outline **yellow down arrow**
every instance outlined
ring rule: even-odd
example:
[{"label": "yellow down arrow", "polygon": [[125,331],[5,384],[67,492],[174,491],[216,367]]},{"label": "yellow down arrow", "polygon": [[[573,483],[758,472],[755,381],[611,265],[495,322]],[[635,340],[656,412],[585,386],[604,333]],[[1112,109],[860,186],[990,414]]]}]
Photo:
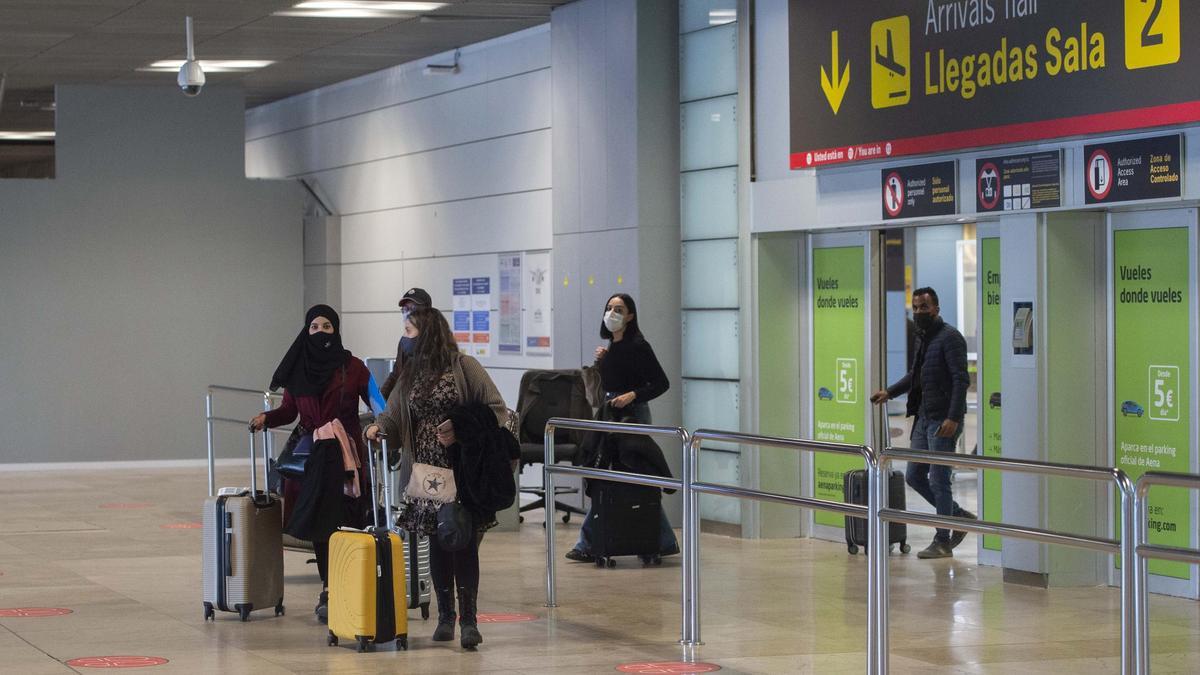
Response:
[{"label": "yellow down arrow", "polygon": [[850,64],[848,60],[840,77],[838,76],[839,66],[838,43],[838,31],[832,31],[832,69],[833,75],[832,80],[823,65],[821,69],[821,87],[835,115],[838,113],[850,80]]}]

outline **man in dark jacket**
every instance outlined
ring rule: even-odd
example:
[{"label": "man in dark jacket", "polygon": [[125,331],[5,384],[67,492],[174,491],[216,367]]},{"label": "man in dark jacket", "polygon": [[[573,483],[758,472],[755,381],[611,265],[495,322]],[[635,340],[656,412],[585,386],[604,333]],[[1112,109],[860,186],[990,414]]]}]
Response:
[{"label": "man in dark jacket", "polygon": [[[941,319],[937,294],[932,288],[924,287],[914,291],[912,301],[913,317],[919,336],[919,344],[912,370],[889,388],[876,392],[870,399],[878,405],[907,392],[907,416],[916,418],[911,432],[911,445],[913,449],[953,453],[962,428],[966,407],[966,395],[969,384],[965,340],[960,332]],[[952,498],[952,467],[911,462],[907,466],[906,482],[937,510],[938,514],[974,519],[975,515],[962,509]],[[938,528],[933,542],[917,556],[923,559],[953,557],[952,549],[962,542],[967,533]]]}]

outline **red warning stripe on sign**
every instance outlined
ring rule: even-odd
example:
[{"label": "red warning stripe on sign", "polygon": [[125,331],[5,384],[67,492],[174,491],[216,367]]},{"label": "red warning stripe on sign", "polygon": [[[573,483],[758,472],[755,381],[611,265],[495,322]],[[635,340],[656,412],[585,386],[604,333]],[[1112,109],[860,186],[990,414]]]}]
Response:
[{"label": "red warning stripe on sign", "polygon": [[952,150],[1019,143],[1038,140],[1140,129],[1200,121],[1200,101],[1189,102],[1040,121],[928,135],[888,141],[881,141],[798,152],[790,154],[790,169],[803,169],[880,158],[879,154],[864,152],[864,148],[884,147],[883,157],[891,157],[942,152]]}]

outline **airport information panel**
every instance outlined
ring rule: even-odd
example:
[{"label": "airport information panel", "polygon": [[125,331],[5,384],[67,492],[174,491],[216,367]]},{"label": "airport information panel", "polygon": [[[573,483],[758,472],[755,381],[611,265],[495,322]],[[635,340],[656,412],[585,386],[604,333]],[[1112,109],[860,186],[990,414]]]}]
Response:
[{"label": "airport information panel", "polygon": [[792,0],[789,5],[790,163],[793,169],[1192,122],[1200,120],[1200,93],[1193,74],[1200,71],[1200,4],[1171,0],[935,0]]}]

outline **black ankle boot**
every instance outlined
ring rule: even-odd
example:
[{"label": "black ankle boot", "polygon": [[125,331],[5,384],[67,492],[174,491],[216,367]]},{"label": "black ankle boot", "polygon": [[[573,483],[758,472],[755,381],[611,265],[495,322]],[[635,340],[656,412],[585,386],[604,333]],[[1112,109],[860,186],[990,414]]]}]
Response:
[{"label": "black ankle boot", "polygon": [[323,590],[319,596],[318,602],[314,609],[314,612],[318,620],[322,623],[327,623],[328,611],[328,590]]},{"label": "black ankle boot", "polygon": [[477,589],[458,588],[460,614],[461,636],[460,644],[465,649],[473,649],[484,640],[477,627],[476,602]]},{"label": "black ankle boot", "polygon": [[436,599],[438,610],[438,623],[432,638],[433,641],[450,641],[454,640],[456,615],[454,608],[454,595],[452,589],[436,589]]}]

